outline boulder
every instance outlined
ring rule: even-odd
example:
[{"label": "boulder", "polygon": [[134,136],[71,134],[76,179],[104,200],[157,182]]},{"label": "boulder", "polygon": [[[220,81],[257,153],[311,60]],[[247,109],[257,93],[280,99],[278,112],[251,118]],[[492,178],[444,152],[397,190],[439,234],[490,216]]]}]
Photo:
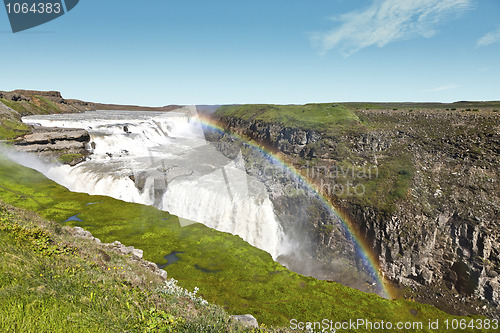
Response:
[{"label": "boulder", "polygon": [[258,328],[259,326],[258,322],[257,322],[256,318],[249,314],[244,314],[246,315],[232,315],[231,318],[237,321],[238,321],[244,325],[249,327]]}]

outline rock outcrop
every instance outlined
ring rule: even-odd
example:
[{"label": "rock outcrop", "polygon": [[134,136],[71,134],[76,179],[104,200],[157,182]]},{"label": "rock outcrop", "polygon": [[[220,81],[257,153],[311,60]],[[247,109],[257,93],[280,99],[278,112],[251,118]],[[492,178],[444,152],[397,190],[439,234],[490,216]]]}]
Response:
[{"label": "rock outcrop", "polygon": [[35,126],[31,133],[15,140],[14,145],[17,150],[25,152],[36,153],[41,156],[46,157],[57,157],[61,158],[63,162],[74,165],[84,160],[88,153],[87,146],[90,140],[90,135],[86,130],[82,129],[57,128],[49,127]]},{"label": "rock outcrop", "polygon": [[86,146],[90,139],[89,133],[82,129],[63,129],[27,126],[21,122],[21,117],[29,115],[57,113],[71,113],[88,111],[96,109],[92,103],[75,100],[67,100],[63,98],[60,92],[54,91],[15,90],[10,92],[0,92],[0,128],[5,127],[3,138],[9,139],[9,144],[13,144],[17,150],[36,153],[42,157],[58,159],[62,162],[72,165],[82,162],[86,157],[88,153]]},{"label": "rock outcrop", "polygon": [[299,128],[283,127],[279,124],[270,123],[262,121],[256,121],[248,122],[238,118],[230,118],[226,119],[225,127],[238,134],[266,145],[286,154],[302,157],[317,157],[317,153],[314,144],[318,142],[321,138],[321,134],[312,130],[304,130]]},{"label": "rock outcrop", "polygon": [[248,327],[257,328],[259,327],[258,322],[256,319],[256,318],[249,314],[245,314],[247,315],[232,315],[231,318],[239,322]]}]

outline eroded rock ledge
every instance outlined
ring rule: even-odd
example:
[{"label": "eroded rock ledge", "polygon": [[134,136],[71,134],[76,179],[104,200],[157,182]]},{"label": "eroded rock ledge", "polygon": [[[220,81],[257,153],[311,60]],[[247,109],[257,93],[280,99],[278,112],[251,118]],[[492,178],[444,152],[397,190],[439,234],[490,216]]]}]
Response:
[{"label": "eroded rock ledge", "polygon": [[33,128],[33,133],[29,134],[17,139],[14,143],[15,148],[20,151],[26,152],[35,153],[43,157],[54,157],[58,158],[63,162],[71,165],[75,165],[85,160],[88,154],[87,145],[90,140],[90,136],[88,132],[83,129],[61,128],[37,126]]}]

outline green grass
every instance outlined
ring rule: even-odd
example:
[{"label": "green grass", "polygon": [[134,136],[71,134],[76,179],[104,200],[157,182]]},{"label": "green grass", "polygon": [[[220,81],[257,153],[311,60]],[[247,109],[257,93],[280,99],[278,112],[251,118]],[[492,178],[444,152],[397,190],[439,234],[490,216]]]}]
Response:
[{"label": "green grass", "polygon": [[[190,290],[199,286],[201,296],[209,301],[224,307],[229,312],[235,314],[252,313],[262,324],[283,326],[289,325],[289,320],[294,318],[300,321],[319,321],[325,318],[340,321],[358,318],[391,321],[425,321],[432,319],[454,318],[430,306],[402,300],[391,301],[372,294],[368,294],[336,284],[301,276],[288,270],[272,260],[269,254],[251,246],[236,236],[212,230],[200,224],[180,227],[177,217],[151,207],[128,203],[106,197],[71,192],[30,169],[22,167],[2,158],[0,162],[0,199],[8,204],[35,211],[44,217],[62,224],[80,225],[105,242],[119,240],[126,245],[131,245],[144,250],[145,259],[158,263],[165,263],[163,256],[173,251],[185,252],[178,255],[179,261],[167,267],[169,276],[177,279],[182,286]],[[46,303],[65,313],[78,313],[74,307],[64,306],[47,296]],[[61,274],[51,271],[50,267],[42,271],[44,264],[32,274]],[[77,214],[84,222],[63,223],[67,218]],[[109,287],[101,293],[102,297],[120,292]],[[13,306],[20,306],[12,295],[9,303]],[[207,273],[194,267],[200,267],[217,272]],[[27,289],[22,289],[19,293],[25,297],[32,297],[24,294]],[[13,266],[23,266],[21,260]],[[109,296],[108,301],[113,303],[113,297]],[[64,289],[50,287],[56,291]],[[120,322],[121,318],[115,318],[116,322]],[[78,277],[75,281],[86,279]]]},{"label": "green grass", "polygon": [[15,111],[16,111],[20,114],[30,114],[30,113],[27,108],[23,105],[23,103],[5,99],[4,98],[0,98],[0,102],[1,102]]},{"label": "green grass", "polygon": [[21,121],[19,114],[24,114],[30,114],[30,110],[26,109],[23,103],[0,98],[0,103],[2,103],[8,107],[19,113],[18,115],[14,112],[8,111],[4,113],[0,114],[0,140],[10,140],[29,133],[31,132],[29,126],[25,124]]},{"label": "green grass", "polygon": [[395,202],[406,199],[408,190],[411,188],[412,180],[415,170],[411,156],[406,152],[395,153],[393,149],[378,166],[365,166],[362,168],[371,170],[371,178],[348,179],[354,183],[360,184],[364,190],[363,195],[350,199],[356,202],[378,208],[384,211],[391,212],[395,209]]},{"label": "green grass", "polygon": [[75,160],[78,160],[84,157],[84,155],[80,154],[64,154],[60,156],[59,157],[59,161],[63,163],[69,163]]},{"label": "green grass", "polygon": [[100,247],[91,241],[73,237],[70,228],[47,222],[34,214],[0,203],[0,319],[0,332],[190,332],[197,333],[201,331],[226,332],[246,332],[251,331],[234,322],[222,308],[207,304],[179,289],[167,288],[160,278],[144,268],[137,262]]},{"label": "green grass", "polygon": [[359,123],[358,117],[348,108],[339,104],[308,104],[304,105],[241,105],[223,106],[218,109],[215,115],[222,118],[229,117],[236,117],[245,120],[253,120],[267,122],[275,122],[281,124],[285,127],[298,128],[305,130],[321,130],[353,126]]},{"label": "green grass", "polygon": [[13,139],[22,135],[29,133],[30,131],[28,126],[20,121],[15,120],[11,119],[0,119],[0,140],[4,140]]},{"label": "green grass", "polygon": [[33,104],[40,110],[44,110],[41,112],[49,114],[60,113],[61,111],[59,107],[53,102],[44,97],[36,95],[32,97],[33,101]]},{"label": "green grass", "polygon": [[1,97],[0,102],[4,104],[12,109],[22,115],[39,114],[43,114],[60,113],[61,110],[56,104],[44,97],[35,95],[36,96],[31,96],[31,101],[14,101],[2,98]]}]

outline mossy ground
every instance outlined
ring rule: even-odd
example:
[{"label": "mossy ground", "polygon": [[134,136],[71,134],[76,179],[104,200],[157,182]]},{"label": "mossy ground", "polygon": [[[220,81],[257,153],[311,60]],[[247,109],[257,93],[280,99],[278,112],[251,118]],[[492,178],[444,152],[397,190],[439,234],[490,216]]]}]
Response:
[{"label": "mossy ground", "polygon": [[[0,197],[2,201],[15,206],[37,212],[44,217],[63,224],[66,219],[77,214],[83,222],[66,222],[66,224],[79,225],[90,231],[104,242],[119,240],[126,245],[131,245],[144,250],[145,259],[158,263],[165,263],[163,257],[173,251],[185,252],[178,255],[179,261],[166,267],[170,277],[177,279],[183,287],[191,290],[199,286],[199,294],[207,300],[223,307],[229,312],[235,314],[251,313],[262,323],[268,325],[288,326],[291,318],[301,321],[320,321],[326,318],[336,321],[346,321],[360,318],[389,321],[421,321],[426,322],[430,319],[454,318],[432,307],[405,300],[391,301],[372,294],[368,294],[336,284],[301,276],[288,270],[271,259],[270,255],[249,245],[236,236],[215,231],[199,224],[181,227],[177,217],[151,207],[119,201],[111,198],[71,192],[35,171],[21,166],[2,158],[0,162]],[[51,264],[42,262],[38,265],[41,274],[61,275],[62,272],[52,272]],[[52,300],[47,296],[47,303],[65,313],[72,312],[58,300]],[[99,295],[114,295],[121,292],[119,286],[114,289],[111,284]],[[35,300],[17,303],[14,296],[10,296],[12,306],[24,307]],[[27,286],[19,291],[22,297],[30,297]],[[24,260],[20,260],[10,268],[14,270],[22,267]],[[22,283],[10,278],[12,287]],[[79,276],[71,281],[85,281],[85,277]],[[74,287],[67,286],[68,293]],[[206,272],[195,267],[214,272]],[[38,270],[33,277],[37,279]],[[57,286],[51,290],[62,289]],[[117,323],[123,319],[115,318]]]},{"label": "mossy ground", "polygon": [[71,162],[80,160],[84,158],[85,156],[82,154],[63,154],[58,158],[60,162],[70,164]]}]

